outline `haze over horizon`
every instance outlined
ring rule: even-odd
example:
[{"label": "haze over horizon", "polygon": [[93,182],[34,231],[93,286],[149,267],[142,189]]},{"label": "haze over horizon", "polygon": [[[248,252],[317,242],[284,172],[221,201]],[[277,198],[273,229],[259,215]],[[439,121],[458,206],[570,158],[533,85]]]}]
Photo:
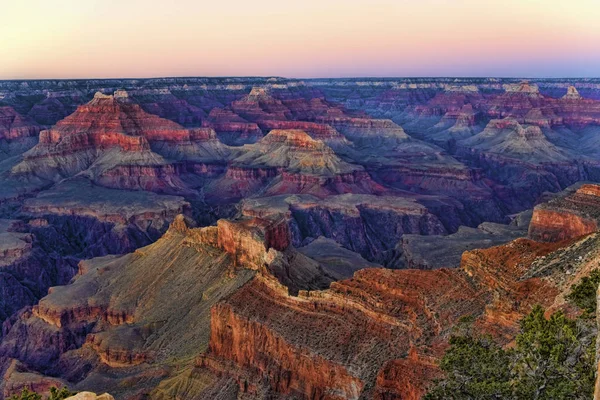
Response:
[{"label": "haze over horizon", "polygon": [[595,22],[600,15],[600,6],[596,0],[582,0],[575,2],[556,0],[539,1],[411,0],[290,1],[283,4],[274,0],[258,0],[250,3],[234,0],[208,4],[186,0],[158,4],[135,0],[125,2],[60,0],[52,3],[34,0],[2,4],[4,20],[0,30],[0,52],[6,55],[0,67],[0,79],[137,78],[187,76],[278,76],[294,78],[389,77],[576,77],[595,77],[600,69],[600,57],[597,45],[600,41],[600,25]]}]

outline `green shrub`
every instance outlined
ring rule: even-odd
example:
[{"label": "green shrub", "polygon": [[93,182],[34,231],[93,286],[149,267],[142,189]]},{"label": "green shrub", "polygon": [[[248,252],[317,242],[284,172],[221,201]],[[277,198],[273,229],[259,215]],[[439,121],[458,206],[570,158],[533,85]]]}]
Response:
[{"label": "green shrub", "polygon": [[554,313],[548,320],[544,316],[544,310],[537,305],[521,322],[521,328],[516,340],[515,349],[504,350],[488,337],[476,338],[470,336],[454,337],[450,339],[450,347],[441,361],[440,366],[446,377],[436,382],[424,398],[428,400],[457,399],[534,399],[543,400],[589,399],[593,395],[595,364],[595,325],[589,320],[571,320],[561,312]]},{"label": "green shrub", "polygon": [[579,284],[573,286],[569,295],[567,298],[584,311],[589,317],[595,315],[597,304],[596,294],[598,287],[600,284],[600,270],[593,270],[588,277],[584,277]]},{"label": "green shrub", "polygon": [[[70,391],[65,387],[59,389],[55,387],[50,387],[50,394],[47,400],[63,400],[69,397],[74,395],[75,393]],[[10,397],[9,400],[42,400],[42,395],[32,391],[28,388],[23,388],[20,394],[16,394]]]}]

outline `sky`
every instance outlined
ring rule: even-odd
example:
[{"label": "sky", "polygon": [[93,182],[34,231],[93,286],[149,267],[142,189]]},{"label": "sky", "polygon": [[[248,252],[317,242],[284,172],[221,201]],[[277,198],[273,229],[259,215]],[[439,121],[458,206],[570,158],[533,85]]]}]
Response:
[{"label": "sky", "polygon": [[504,77],[600,77],[600,0],[209,0],[0,0],[0,79],[157,77],[170,76],[277,76],[301,78],[332,77],[489,76]]}]

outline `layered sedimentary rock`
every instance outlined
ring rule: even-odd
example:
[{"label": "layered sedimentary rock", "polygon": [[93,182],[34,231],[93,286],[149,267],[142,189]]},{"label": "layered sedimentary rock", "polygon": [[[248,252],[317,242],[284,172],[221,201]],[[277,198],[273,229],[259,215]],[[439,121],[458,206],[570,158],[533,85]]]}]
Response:
[{"label": "layered sedimentary rock", "polygon": [[26,284],[27,276],[29,272],[41,272],[39,268],[31,268],[40,263],[32,258],[32,243],[34,239],[31,234],[15,232],[19,227],[19,221],[4,220],[0,220],[0,290],[3,294],[0,304],[0,320],[3,321],[19,309],[26,305],[33,304],[37,297]]},{"label": "layered sedimentary rock", "polygon": [[64,381],[58,378],[46,377],[38,373],[28,370],[25,365],[16,360],[10,360],[9,364],[2,378],[5,381],[10,383],[4,386],[2,394],[4,398],[8,398],[14,394],[20,394],[23,389],[27,389],[42,394],[49,394],[51,387],[61,388],[65,385]]},{"label": "layered sedimentary rock", "polygon": [[211,127],[215,129],[222,141],[230,145],[239,145],[247,143],[253,143],[263,137],[263,133],[256,123],[247,121],[236,114],[232,111],[218,108],[214,108],[203,122],[203,126]]},{"label": "layered sedimentary rock", "polygon": [[440,220],[422,205],[412,199],[398,197],[349,194],[330,196],[324,200],[311,196],[279,196],[245,201],[242,212],[246,215],[269,219],[285,217],[289,219],[292,242],[296,246],[309,243],[320,236],[333,239],[348,249],[358,253],[369,260],[381,260],[384,252],[394,247],[403,234],[441,235],[447,232]]},{"label": "layered sedimentary rock", "polygon": [[21,115],[11,107],[5,106],[0,108],[0,153],[2,160],[6,156],[10,156],[22,153],[32,147],[37,143],[37,137],[41,129],[41,127],[33,121]]},{"label": "layered sedimentary rock", "polygon": [[531,162],[535,163],[546,162],[553,162],[557,163],[568,160],[572,155],[563,150],[558,148],[549,141],[537,125],[523,126],[514,119],[509,118],[498,120],[494,120],[490,121],[484,130],[480,133],[459,143],[459,147],[479,152],[496,154],[501,157],[512,158],[525,162]]},{"label": "layered sedimentary rock", "polygon": [[302,172],[327,175],[347,172],[356,169],[339,159],[330,148],[321,141],[313,139],[305,132],[300,130],[273,130],[256,145],[246,146],[244,154],[235,159],[235,164],[280,167],[293,172]]},{"label": "layered sedimentary rock", "polygon": [[320,122],[328,124],[334,127],[350,140],[359,146],[396,145],[409,138],[402,128],[390,120],[385,120],[361,118],[357,118],[342,116],[326,116],[316,119]]},{"label": "layered sedimentary rock", "polygon": [[166,230],[170,222],[177,214],[190,212],[189,204],[181,198],[141,192],[126,192],[99,187],[83,180],[76,182],[65,182],[33,199],[29,199],[22,208],[20,216],[25,221],[12,221],[2,220],[0,239],[0,289],[5,295],[0,302],[0,320],[4,321],[24,306],[32,305],[45,295],[49,287],[68,283],[75,273],[78,259],[110,254],[130,252],[159,238]]},{"label": "layered sedimentary rock", "polygon": [[[139,387],[122,384],[119,369],[137,367],[133,375],[155,385],[169,372],[166,360],[174,357],[183,359],[206,348],[208,339],[208,319],[211,305],[218,299],[234,290],[251,277],[253,272],[246,270],[236,271],[232,267],[231,258],[217,247],[217,236],[202,230],[189,230],[181,218],[162,239],[152,245],[120,258],[109,256],[82,263],[80,274],[72,285],[56,288],[31,312],[27,312],[16,322],[5,338],[1,353],[22,360],[40,371],[52,374],[63,374],[71,387],[80,382],[81,388],[102,390],[102,386],[109,383],[118,389],[118,395],[128,391],[131,396]],[[148,363],[162,363],[163,367],[148,367]],[[104,375],[102,370],[113,368],[114,372]],[[42,341],[47,344],[43,347],[35,348]],[[171,338],[165,343],[160,337]]]},{"label": "layered sedimentary rock", "polygon": [[254,87],[249,94],[241,99],[231,103],[231,108],[239,115],[246,119],[254,121],[259,120],[267,120],[271,119],[278,120],[286,120],[290,113],[288,109],[281,101],[274,98],[270,95],[267,89],[259,87]]},{"label": "layered sedimentary rock", "polygon": [[40,126],[27,118],[22,116],[11,107],[3,106],[5,107],[0,107],[0,140],[11,141],[30,137],[37,136],[40,130]]},{"label": "layered sedimentary rock", "polygon": [[311,122],[282,120],[284,121],[274,120],[265,120],[260,122],[260,125],[263,130],[268,131],[276,129],[279,130],[300,130],[305,132],[310,135],[313,139],[320,140],[327,144],[329,146],[334,148],[337,147],[349,145],[349,141],[334,128],[326,124],[322,124]]},{"label": "layered sedimentary rock", "polygon": [[[518,319],[537,302],[550,305],[563,286],[536,277],[519,283],[522,275],[536,258],[550,253],[558,247],[522,240],[503,247],[466,253],[461,269],[432,271],[365,269],[355,273],[352,279],[333,283],[328,291],[300,292],[299,297],[291,297],[275,282],[267,277],[257,277],[213,308],[209,351],[200,365],[236,377],[241,392],[253,399],[269,393],[280,398],[395,398],[420,398],[429,382],[438,375],[436,365],[454,325],[464,316],[474,317],[478,328],[508,342],[518,330]],[[415,373],[415,378],[408,381],[391,379]],[[305,364],[302,360],[307,358],[313,362]]]},{"label": "layered sedimentary rock", "polygon": [[528,235],[534,240],[556,242],[580,237],[597,231],[600,220],[599,208],[600,204],[600,186],[591,184],[584,184],[573,193],[558,197],[535,207]]},{"label": "layered sedimentary rock", "polygon": [[383,187],[374,182],[361,166],[351,164],[343,160],[328,146],[322,141],[311,138],[306,132],[298,130],[273,130],[256,144],[247,145],[239,150],[239,155],[233,159],[226,177],[235,180],[246,180],[270,178],[280,176],[280,180],[274,180],[266,190],[270,194],[293,193],[310,193],[323,197],[330,194],[351,192],[360,193],[381,193],[385,191]]},{"label": "layered sedimentary rock", "polygon": [[188,188],[179,178],[186,168],[173,165],[168,159],[184,159],[190,162],[221,163],[227,158],[228,150],[217,138],[215,132],[209,128],[186,129],[173,122],[147,113],[136,103],[130,100],[126,91],[116,91],[114,95],[105,95],[98,92],[90,102],[79,107],[75,113],[60,121],[53,128],[40,132],[40,143],[24,155],[25,160],[11,170],[15,176],[35,176],[55,181],[81,172],[100,184],[111,187],[148,190],[160,192],[185,192]]},{"label": "layered sedimentary rock", "polygon": [[[196,395],[259,398],[390,398],[420,398],[430,381],[439,375],[437,365],[455,325],[467,315],[475,320],[474,330],[491,334],[504,343],[512,341],[518,329],[518,320],[538,303],[548,307],[562,307],[568,288],[595,266],[600,258],[597,233],[578,242],[538,243],[523,238],[502,246],[465,252],[459,269],[439,269],[434,271],[382,269],[366,264],[349,279],[331,283],[327,270],[341,275],[349,271],[318,256],[315,262],[290,247],[293,234],[281,217],[290,214],[289,202],[271,207],[257,205],[245,208],[254,215],[204,228],[188,228],[183,217],[178,217],[161,240],[124,257],[111,256],[80,263],[80,274],[72,285],[55,288],[36,306],[8,324],[0,355],[22,361],[30,370],[47,375],[56,375],[72,386],[97,390],[112,384],[119,396],[128,397],[145,393],[160,399],[187,393],[186,387],[194,387]],[[584,187],[582,193],[596,193],[598,188]],[[177,370],[166,360],[181,360]],[[570,271],[567,275],[561,268],[568,263]],[[342,251],[341,258],[352,259]]]},{"label": "layered sedimentary rock", "polygon": [[[523,234],[523,226],[498,226],[484,221],[507,222],[510,216],[579,180],[600,181],[598,127],[600,120],[600,82],[593,80],[536,80],[529,83],[506,79],[358,79],[297,81],[278,78],[167,78],[143,80],[117,80],[0,82],[0,102],[11,106],[9,136],[18,133],[34,143],[27,117],[47,126],[37,147],[25,155],[21,146],[0,164],[0,216],[13,220],[0,238],[3,255],[3,332],[0,344],[0,370],[6,395],[28,383],[32,386],[56,382],[81,390],[114,391],[118,398],[360,398],[420,398],[429,382],[439,376],[437,365],[453,328],[464,315],[474,317],[476,330],[496,336],[505,344],[513,340],[519,318],[535,303],[560,309],[569,286],[597,266],[596,188],[587,187],[538,207],[529,234],[550,244],[521,239],[500,247],[478,250]],[[73,284],[54,288],[39,304],[48,287],[68,283],[80,258],[132,251],[159,238],[176,213],[184,213],[203,224],[216,222],[220,215],[236,216],[201,229],[189,228],[180,217],[158,242],[122,257],[110,256],[82,262]],[[437,268],[433,271],[383,269],[379,266]],[[147,191],[179,194],[187,198],[152,194]]]},{"label": "layered sedimentary rock", "polygon": [[[116,190],[100,187],[84,179],[76,179],[61,183],[51,190],[44,192],[35,198],[27,200],[22,209],[23,214],[30,219],[33,232],[44,238],[44,245],[46,249],[85,257],[125,253],[148,244],[157,239],[164,233],[177,214],[191,214],[190,204],[182,198],[175,196],[159,195],[149,192]],[[71,240],[63,240],[66,236]]]},{"label": "layered sedimentary rock", "polygon": [[[299,289],[316,289],[328,286],[332,279],[326,276],[318,263],[289,248],[287,226],[263,220],[220,221],[218,226],[192,229],[187,226],[184,215],[175,220],[166,234],[154,244],[122,257],[108,256],[80,263],[80,271],[73,284],[55,288],[36,306],[23,312],[17,320],[8,325],[5,339],[0,347],[0,355],[21,360],[39,373],[62,376],[70,386],[95,389],[112,381],[118,393],[132,395],[141,388],[150,390],[164,379],[177,375],[177,370],[171,369],[169,360],[178,359],[190,365],[190,355],[199,354],[208,346],[210,307],[217,301],[233,292],[257,272],[279,276],[291,292],[297,293]],[[134,378],[130,384],[120,384],[124,367]]]},{"label": "layered sedimentary rock", "polygon": [[[483,249],[499,245],[527,235],[528,223],[524,224],[513,223],[509,225],[490,223],[482,223],[476,228],[462,226],[453,234],[445,236],[425,236],[412,234],[403,236],[387,261],[385,266],[400,268],[434,269],[441,268],[454,268],[460,265],[462,254],[466,251],[477,249]],[[531,215],[525,219],[530,220]]]}]

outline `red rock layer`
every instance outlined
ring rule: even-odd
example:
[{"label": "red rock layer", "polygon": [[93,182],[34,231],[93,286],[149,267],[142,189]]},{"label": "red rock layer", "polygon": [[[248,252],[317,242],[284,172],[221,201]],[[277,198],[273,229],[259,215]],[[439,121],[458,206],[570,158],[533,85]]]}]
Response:
[{"label": "red rock layer", "polygon": [[576,238],[595,232],[599,230],[600,214],[598,210],[600,206],[600,185],[585,184],[573,194],[562,198],[555,199],[540,205],[535,208],[529,230],[529,237],[535,240],[553,242]]},{"label": "red rock layer", "polygon": [[[211,354],[233,361],[236,365],[250,368],[266,374],[272,385],[271,389],[279,394],[288,395],[302,394],[305,399],[358,399],[364,384],[346,369],[306,350],[291,345],[282,337],[276,334],[267,327],[257,322],[235,314],[228,304],[220,304],[211,309],[211,331],[210,350]],[[272,364],[275,360],[277,367]]]},{"label": "red rock layer", "polygon": [[149,357],[147,353],[143,352],[137,352],[120,346],[111,347],[104,339],[101,334],[89,334],[86,338],[86,344],[90,346],[98,355],[102,363],[114,368],[131,367],[148,361]]},{"label": "red rock layer", "polygon": [[62,154],[87,149],[93,149],[100,150],[115,147],[120,148],[124,151],[138,151],[149,150],[149,142],[160,142],[188,143],[192,141],[204,141],[217,138],[215,132],[207,127],[188,130],[173,122],[145,112],[138,104],[128,100],[126,93],[117,91],[114,96],[105,95],[97,93],[92,101],[84,105],[79,106],[75,112],[57,123],[54,127],[40,133],[40,143],[51,148],[51,153]]},{"label": "red rock layer", "polygon": [[40,132],[40,127],[32,121],[28,120],[15,111],[12,107],[5,106],[0,108],[0,139],[11,140],[20,139],[20,138],[36,136]]},{"label": "red rock layer", "polygon": [[271,130],[275,129],[282,130],[301,130],[306,132],[314,139],[324,140],[325,141],[333,139],[341,140],[344,137],[332,127],[328,125],[311,122],[299,121],[289,121],[267,120],[259,123],[262,129],[267,130]]},{"label": "red rock layer", "polygon": [[[505,343],[511,341],[518,329],[518,321],[534,304],[551,305],[559,290],[548,281],[536,278],[521,281],[522,277],[534,260],[551,252],[562,245],[537,243],[527,240],[518,240],[505,246],[465,253],[461,269],[436,271],[368,269],[357,271],[352,279],[332,283],[327,291],[300,291],[298,297],[292,297],[271,278],[259,276],[212,309],[210,349],[208,355],[213,369],[221,361],[230,366],[220,368],[235,377],[244,389],[243,381],[264,382],[274,391],[304,399],[331,398],[419,399],[432,379],[440,375],[435,363],[443,353],[453,326],[464,316],[474,316],[478,329],[492,334]],[[313,361],[305,364],[304,359]]]},{"label": "red rock layer", "polygon": [[267,89],[256,87],[251,90],[250,94],[241,99],[231,103],[231,107],[235,113],[245,118],[253,121],[270,119],[285,120],[290,114],[289,110],[281,101],[274,98],[268,93]]},{"label": "red rock layer", "polygon": [[110,310],[107,306],[95,305],[84,305],[72,308],[60,308],[56,309],[52,307],[48,307],[42,299],[39,304],[33,307],[32,312],[35,316],[56,327],[61,327],[73,324],[81,324],[89,322],[103,321],[112,325],[120,325],[133,322],[133,316],[124,311],[116,311]]},{"label": "red rock layer", "polygon": [[261,130],[257,124],[253,122],[248,122],[231,111],[219,108],[213,108],[210,112],[207,118],[201,124],[206,127],[212,127],[218,132],[234,132],[239,133],[240,138],[246,139],[254,137],[262,137],[263,135]]},{"label": "red rock layer", "polygon": [[238,266],[245,266],[254,269],[260,269],[268,260],[268,253],[269,249],[282,250],[286,249],[290,244],[290,236],[287,222],[283,220],[274,222],[257,218],[237,221],[221,220],[218,221],[218,246],[233,256],[234,264]]},{"label": "red rock layer", "polygon": [[267,180],[276,176],[280,173],[279,168],[262,168],[242,167],[230,166],[227,170],[226,174],[226,178],[234,180],[242,181],[246,181],[250,180],[255,181],[263,181]]}]

